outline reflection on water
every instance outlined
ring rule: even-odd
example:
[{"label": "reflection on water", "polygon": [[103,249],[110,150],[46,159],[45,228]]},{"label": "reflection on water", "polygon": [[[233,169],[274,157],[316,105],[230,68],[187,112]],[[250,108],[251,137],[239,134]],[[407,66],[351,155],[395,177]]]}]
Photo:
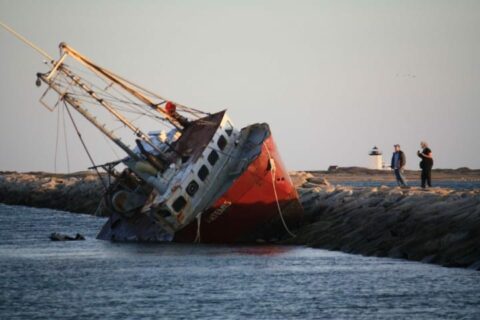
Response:
[{"label": "reflection on water", "polygon": [[272,246],[254,246],[244,247],[234,248],[236,247],[231,248],[233,252],[242,255],[267,256],[274,256],[286,253],[291,250],[297,249],[293,247],[281,246],[276,246],[270,245]]},{"label": "reflection on water", "polygon": [[[480,319],[480,272],[461,269],[450,269],[420,263],[360,256],[300,247],[274,246],[222,246],[171,244],[125,244],[96,240],[95,235],[105,220],[85,215],[76,215],[46,210],[0,205],[0,319],[7,319],[141,319],[184,318],[227,319],[249,318],[256,319],[340,319],[344,318],[365,319],[418,319]],[[81,233],[87,237],[86,241],[53,242],[48,239],[50,232]]]}]

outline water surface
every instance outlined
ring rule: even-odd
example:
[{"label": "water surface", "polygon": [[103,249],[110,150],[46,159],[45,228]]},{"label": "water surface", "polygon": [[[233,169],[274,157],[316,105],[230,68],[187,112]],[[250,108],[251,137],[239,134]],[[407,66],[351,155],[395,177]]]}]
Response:
[{"label": "water surface", "polygon": [[[7,319],[294,319],[480,319],[480,272],[463,269],[450,269],[428,264],[383,258],[365,257],[302,247],[268,246],[219,246],[164,244],[125,244],[96,240],[95,235],[105,220],[86,215],[71,214],[52,210],[0,205],[0,319]],[[86,241],[53,242],[48,239],[50,232],[80,233],[86,236]]]},{"label": "water surface", "polygon": [[[480,181],[445,181],[441,180],[439,181],[432,181],[433,188],[450,188],[458,190],[465,190],[480,189]],[[383,186],[394,187],[398,186],[397,182],[392,179],[392,181],[346,181],[338,183],[333,183],[335,184],[356,187],[378,187]],[[420,180],[406,180],[408,186],[415,187],[420,187],[421,185]]]}]

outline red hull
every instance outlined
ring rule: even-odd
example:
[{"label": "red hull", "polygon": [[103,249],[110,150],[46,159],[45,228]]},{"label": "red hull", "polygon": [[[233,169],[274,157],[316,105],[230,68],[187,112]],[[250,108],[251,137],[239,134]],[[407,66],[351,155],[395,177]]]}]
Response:
[{"label": "red hull", "polygon": [[[202,215],[199,229],[196,221],[195,221],[175,234],[174,242],[192,242],[199,239],[204,243],[229,243],[247,241],[252,241],[256,234],[263,236],[270,234],[276,235],[281,227],[284,231],[284,226],[279,223],[280,214],[278,209],[277,200],[282,208],[282,213],[287,225],[291,228],[296,226],[301,220],[303,212],[297,193],[279,155],[273,139],[271,135],[264,141],[261,154],[251,163],[247,169],[234,183],[229,190],[216,201],[215,205]],[[270,165],[270,157],[274,159],[275,167],[273,171]],[[272,172],[275,176],[272,181]],[[276,186],[274,191],[273,180]]]}]

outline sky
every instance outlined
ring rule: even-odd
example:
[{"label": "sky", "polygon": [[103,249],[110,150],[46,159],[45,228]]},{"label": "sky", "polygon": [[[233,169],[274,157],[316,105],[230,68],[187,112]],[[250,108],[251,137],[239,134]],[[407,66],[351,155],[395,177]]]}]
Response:
[{"label": "sky", "polygon": [[[215,0],[193,1],[132,1],[121,0],[52,1],[0,0],[0,20],[58,59],[58,44],[64,41],[97,63],[174,101],[209,112],[215,112],[226,108],[235,125],[240,128],[261,121],[269,124],[285,164],[289,170],[325,170],[329,165],[350,166],[368,166],[370,149],[375,145],[384,152],[385,162],[389,162],[394,144],[399,143],[407,158],[407,169],[418,169],[417,151],[421,140],[427,141],[432,149],[436,168],[480,167],[480,1],[405,0],[363,1],[225,1]],[[66,124],[65,134],[58,130],[57,115],[42,107],[38,100],[45,89],[35,87],[35,73],[47,70],[39,54],[0,28],[0,171],[78,171],[86,169],[90,163],[70,124]],[[98,163],[119,158],[98,131],[84,122],[81,127],[87,145]],[[134,136],[125,136],[124,141],[133,146]]]}]

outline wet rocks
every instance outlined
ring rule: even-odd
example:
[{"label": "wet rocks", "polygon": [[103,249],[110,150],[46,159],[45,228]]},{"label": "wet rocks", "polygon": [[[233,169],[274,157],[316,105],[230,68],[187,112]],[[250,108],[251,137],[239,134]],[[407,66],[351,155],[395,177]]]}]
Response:
[{"label": "wet rocks", "polygon": [[75,237],[64,234],[58,233],[53,233],[48,237],[53,241],[74,241],[85,240],[85,237],[82,235],[78,233],[75,236]]},{"label": "wet rocks", "polygon": [[7,204],[56,209],[66,211],[93,214],[98,206],[100,200],[103,194],[103,187],[97,175],[92,172],[80,172],[72,174],[52,174],[37,172],[22,173],[12,172],[0,172],[0,202]]},{"label": "wet rocks", "polygon": [[314,184],[313,181],[321,181],[310,178],[298,187],[306,217],[304,225],[295,231],[296,237],[286,242],[290,244],[298,244],[327,249],[383,257],[401,258],[439,264],[450,267],[464,267],[480,270],[480,189],[458,191],[458,190],[439,188],[424,190],[419,188],[351,187]]}]

